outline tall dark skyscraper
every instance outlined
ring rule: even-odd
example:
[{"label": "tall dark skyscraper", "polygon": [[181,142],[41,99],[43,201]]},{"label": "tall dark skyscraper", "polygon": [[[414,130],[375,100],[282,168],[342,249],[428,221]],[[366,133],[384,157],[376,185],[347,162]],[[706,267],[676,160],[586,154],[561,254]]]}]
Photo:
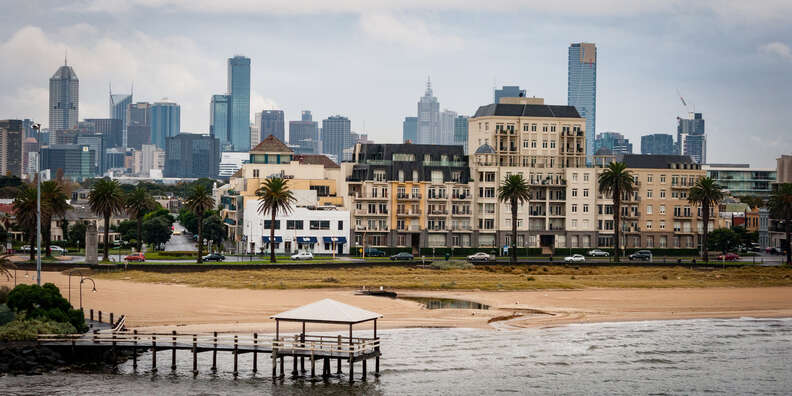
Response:
[{"label": "tall dark skyscraper", "polygon": [[164,150],[166,149],[166,139],[180,134],[180,105],[170,102],[157,102],[152,105],[151,110],[151,143]]},{"label": "tall dark skyscraper", "polygon": [[629,139],[625,138],[623,134],[615,132],[604,132],[596,135],[593,149],[595,154],[600,148],[605,148],[609,150],[613,153],[632,154],[633,150],[632,143],[629,142]]},{"label": "tall dark skyscraper", "polygon": [[5,175],[9,174],[22,177],[23,167],[22,157],[23,127],[23,122],[20,120],[0,120],[0,175]]},{"label": "tall dark skyscraper", "polygon": [[210,135],[218,139],[221,149],[225,150],[228,145],[230,145],[229,129],[230,125],[229,112],[229,105],[230,95],[213,95],[210,104]]},{"label": "tall dark skyscraper", "polygon": [[462,145],[464,148],[464,152],[467,153],[468,129],[469,128],[468,121],[468,117],[463,115],[459,115],[455,118],[454,127],[454,138],[453,145]]},{"label": "tall dark skyscraper", "polygon": [[207,135],[186,133],[181,133],[172,137],[168,137],[165,153],[166,160],[163,175],[166,177],[199,178],[205,177],[214,178],[218,176],[220,159],[220,149],[218,139]]},{"label": "tall dark skyscraper", "polygon": [[319,132],[318,123],[312,120],[312,115],[310,111],[306,110],[302,112],[300,121],[289,121],[289,144],[297,146],[295,152],[298,154],[319,154]]},{"label": "tall dark skyscraper", "polygon": [[127,133],[127,113],[129,105],[131,104],[133,99],[132,94],[113,94],[110,90],[109,99],[109,118],[121,120],[122,136],[122,141],[119,147],[126,147]]},{"label": "tall dark skyscraper", "polygon": [[54,144],[41,148],[41,154],[42,170],[49,169],[52,176],[57,173],[58,169],[62,169],[65,177],[78,181],[97,176],[96,164],[95,158],[96,152],[86,145],[70,144]]},{"label": "tall dark skyscraper", "polygon": [[525,90],[521,90],[519,86],[502,86],[502,89],[494,89],[494,99],[493,103],[500,103],[500,99],[504,97],[523,97],[527,94]]},{"label": "tall dark skyscraper", "polygon": [[594,43],[572,43],[568,51],[568,105],[575,106],[579,114],[586,119],[586,162],[590,164],[593,159],[595,134],[596,130],[596,84],[597,62],[597,49]]},{"label": "tall dark skyscraper", "polygon": [[260,141],[271,135],[277,138],[282,142],[286,142],[285,135],[285,127],[284,112],[281,110],[265,110],[261,112],[260,127]]},{"label": "tall dark skyscraper", "polygon": [[702,164],[706,164],[706,153],[707,149],[706,145],[705,122],[701,113],[690,113],[689,118],[684,118],[678,117],[677,140],[677,152],[681,155],[688,155],[697,163]]},{"label": "tall dark skyscraper", "polygon": [[130,105],[127,110],[127,147],[133,148],[137,150],[141,150],[143,144],[151,144],[151,104],[146,102],[139,102]]},{"label": "tall dark skyscraper", "polygon": [[228,59],[227,92],[229,96],[229,137],[234,151],[242,152],[250,150],[250,82],[251,62],[250,58],[238,55]]},{"label": "tall dark skyscraper", "polygon": [[118,119],[108,118],[101,119],[87,119],[84,121],[92,125],[92,132],[102,134],[104,137],[104,146],[110,148],[119,147],[123,147],[123,134],[122,121]]},{"label": "tall dark skyscraper", "polygon": [[343,151],[349,141],[351,141],[351,123],[349,119],[342,116],[338,115],[329,117],[322,121],[322,145],[323,153],[333,155],[338,163],[342,162],[343,158]]},{"label": "tall dark skyscraper", "polygon": [[402,143],[403,143],[409,140],[413,143],[417,143],[418,139],[418,117],[405,117],[403,124],[403,134]]},{"label": "tall dark skyscraper", "polygon": [[64,65],[60,67],[50,79],[49,92],[49,123],[48,127],[51,133],[57,134],[57,132],[77,127],[79,116],[79,80],[73,68],[64,61]]},{"label": "tall dark skyscraper", "polygon": [[645,135],[641,137],[641,154],[662,155],[671,155],[676,154],[675,145],[674,146],[673,136],[669,134],[662,134],[658,133],[654,134]]}]

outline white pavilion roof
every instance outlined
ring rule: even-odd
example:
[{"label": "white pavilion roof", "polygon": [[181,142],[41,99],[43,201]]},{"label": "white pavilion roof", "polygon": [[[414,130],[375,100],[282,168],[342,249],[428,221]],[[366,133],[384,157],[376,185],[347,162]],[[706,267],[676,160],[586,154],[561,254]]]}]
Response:
[{"label": "white pavilion roof", "polygon": [[365,310],[330,299],[324,299],[310,304],[277,314],[270,317],[271,319],[293,321],[336,323],[346,323],[344,324],[358,323],[381,318],[381,314]]}]

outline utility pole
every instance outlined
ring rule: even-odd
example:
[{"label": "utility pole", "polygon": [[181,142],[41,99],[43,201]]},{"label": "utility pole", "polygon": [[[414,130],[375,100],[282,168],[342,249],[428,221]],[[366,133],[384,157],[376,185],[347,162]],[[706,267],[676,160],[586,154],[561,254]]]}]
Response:
[{"label": "utility pole", "polygon": [[37,285],[41,286],[41,211],[41,163],[40,124],[36,123],[32,126],[37,132],[37,141],[38,149],[36,173],[37,185],[37,258],[36,262],[37,274]]}]

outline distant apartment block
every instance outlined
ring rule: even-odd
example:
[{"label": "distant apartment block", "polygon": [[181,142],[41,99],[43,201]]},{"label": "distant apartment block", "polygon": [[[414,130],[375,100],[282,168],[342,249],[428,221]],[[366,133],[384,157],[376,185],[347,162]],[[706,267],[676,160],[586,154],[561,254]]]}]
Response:
[{"label": "distant apartment block", "polygon": [[669,155],[676,154],[675,146],[672,135],[668,134],[656,133],[658,134],[652,134],[641,136],[641,154],[662,155]]}]

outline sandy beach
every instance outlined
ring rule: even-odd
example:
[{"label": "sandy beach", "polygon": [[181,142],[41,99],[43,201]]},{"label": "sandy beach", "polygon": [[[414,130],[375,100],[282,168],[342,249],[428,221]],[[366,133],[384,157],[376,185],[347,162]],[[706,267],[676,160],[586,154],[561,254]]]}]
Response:
[{"label": "sandy beach", "polygon": [[[384,318],[379,323],[381,328],[438,327],[488,328],[494,329],[555,326],[575,323],[698,318],[773,317],[792,317],[792,287],[738,288],[597,289],[522,291],[499,292],[495,291],[398,291],[400,295],[453,298],[483,303],[492,306],[489,310],[453,309],[427,310],[419,303],[407,300],[355,295],[352,289],[306,289],[266,290],[203,288],[171,284],[153,284],[118,280],[96,279],[97,293],[92,293],[89,285],[83,284],[83,307],[126,315],[128,327],[151,330],[166,330],[177,329],[182,332],[224,331],[274,333],[274,322],[268,319],[270,315],[324,298],[330,298],[383,314]],[[45,282],[54,282],[65,296],[69,296],[68,277],[58,272],[45,272],[42,277]],[[72,277],[71,300],[73,305],[79,306],[79,277]],[[489,319],[514,314],[522,314],[519,318],[488,324]],[[13,281],[1,280],[0,285],[13,286]]]}]

